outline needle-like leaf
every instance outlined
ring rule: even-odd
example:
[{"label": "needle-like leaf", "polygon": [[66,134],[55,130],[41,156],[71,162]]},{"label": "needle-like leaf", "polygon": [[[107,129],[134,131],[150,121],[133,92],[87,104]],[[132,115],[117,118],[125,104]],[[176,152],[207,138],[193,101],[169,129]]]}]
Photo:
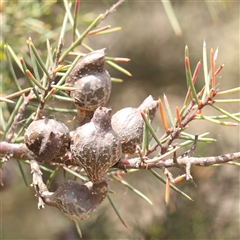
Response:
[{"label": "needle-like leaf", "polygon": [[106,61],[106,63],[119,71],[127,75],[128,76],[132,76],[132,74],[128,71],[125,69],[121,67],[115,63],[111,61]]},{"label": "needle-like leaf", "polygon": [[122,182],[120,183],[127,187],[132,191],[138,195],[146,201],[151,205],[153,204],[151,200],[146,196],[134,187],[124,180],[123,179],[119,179],[119,178],[114,176],[114,180],[115,179],[120,182]]},{"label": "needle-like leaf", "polygon": [[218,111],[226,115],[230,118],[238,122],[240,122],[240,118],[239,118],[234,115],[233,115],[225,110],[219,107],[214,104],[209,105]]},{"label": "needle-like leaf", "polygon": [[23,98],[22,96],[18,99],[17,103],[16,103],[14,108],[13,111],[12,111],[7,123],[6,127],[5,128],[3,136],[2,134],[2,139],[4,140],[8,132],[8,131],[10,128],[19,109],[20,108],[22,103],[23,103]]},{"label": "needle-like leaf", "polygon": [[148,120],[144,112],[142,111],[140,111],[141,115],[142,116],[145,123],[152,136],[159,145],[160,147],[161,145],[161,143],[156,134],[154,131],[154,130]]},{"label": "needle-like leaf", "polygon": [[27,43],[29,47],[32,51],[34,55],[35,59],[33,57],[32,55],[32,59],[34,59],[33,64],[34,64],[35,60],[39,66],[48,77],[49,77],[49,75],[48,71],[45,66],[35,47],[33,43],[29,37],[29,41],[28,39]]},{"label": "needle-like leaf", "polygon": [[[189,196],[180,190],[175,186],[172,184],[170,184],[170,188],[171,188],[178,193],[188,199],[188,200],[193,201],[193,199]],[[160,176],[157,172],[152,169],[148,170],[158,179],[164,183],[165,184],[166,184],[166,180]]]},{"label": "needle-like leaf", "polygon": [[59,62],[62,62],[68,54],[71,51],[77,46],[80,44],[81,44],[82,40],[85,38],[89,31],[90,32],[102,19],[103,15],[101,13],[92,23],[82,34],[77,40],[73,43],[72,44],[62,55],[59,60]]},{"label": "needle-like leaf", "polygon": [[129,227],[124,220],[120,214],[113,201],[109,194],[108,193],[107,197],[110,203],[118,217],[122,223],[125,227],[125,228],[129,230],[130,228]]},{"label": "needle-like leaf", "polygon": [[192,96],[195,100],[198,105],[199,103],[199,101],[197,96],[196,91],[194,84],[192,80],[193,79],[192,76],[190,68],[190,65],[188,57],[185,57],[185,64],[186,72],[187,84],[190,88],[191,90]]},{"label": "needle-like leaf", "polygon": [[21,91],[22,89],[18,81],[13,67],[12,62],[10,58],[9,50],[8,45],[4,45],[4,48],[6,56],[9,69],[9,70],[16,85],[18,90]]},{"label": "needle-like leaf", "polygon": [[164,111],[161,99],[159,99],[158,102],[160,114],[161,119],[163,127],[164,127],[165,131],[166,132],[170,131],[169,130],[167,123],[166,117]]},{"label": "needle-like leaf", "polygon": [[168,116],[171,123],[172,127],[174,127],[174,120],[173,116],[169,103],[166,95],[164,93],[164,98],[163,96],[165,106],[167,110]]}]

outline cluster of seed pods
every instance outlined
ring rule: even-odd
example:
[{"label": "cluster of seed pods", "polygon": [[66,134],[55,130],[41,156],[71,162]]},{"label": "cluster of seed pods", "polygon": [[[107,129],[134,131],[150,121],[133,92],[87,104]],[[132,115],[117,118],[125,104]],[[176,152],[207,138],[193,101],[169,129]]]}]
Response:
[{"label": "cluster of seed pods", "polygon": [[43,119],[32,122],[25,132],[24,140],[26,145],[33,153],[38,161],[43,162],[49,162],[58,157],[65,154],[67,150],[71,151],[73,164],[84,168],[89,178],[90,182],[83,184],[79,182],[69,181],[62,182],[54,193],[42,197],[47,205],[58,207],[66,216],[75,221],[81,221],[88,217],[91,212],[98,207],[108,194],[109,187],[106,178],[106,171],[118,162],[122,153],[131,154],[135,154],[136,146],[142,144],[143,128],[144,122],[139,111],[149,109],[150,121],[154,118],[158,103],[150,96],[144,100],[142,104],[137,108],[125,108],[117,112],[112,117],[112,110],[103,106],[107,103],[111,92],[111,81],[110,76],[105,67],[105,55],[104,48],[90,53],[81,58],[67,78],[66,83],[76,89],[69,93],[77,109],[84,111],[92,111],[93,115],[92,119],[72,132],[71,137],[67,128],[64,124],[52,119]]}]

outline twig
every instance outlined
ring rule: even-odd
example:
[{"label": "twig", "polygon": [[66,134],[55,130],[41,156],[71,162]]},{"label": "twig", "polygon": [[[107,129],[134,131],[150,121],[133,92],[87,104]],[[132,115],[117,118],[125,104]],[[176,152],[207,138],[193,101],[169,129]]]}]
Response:
[{"label": "twig", "polygon": [[60,40],[60,44],[59,44],[58,48],[54,65],[54,69],[51,70],[51,74],[49,78],[48,77],[48,82],[46,88],[47,89],[43,92],[41,100],[39,103],[36,113],[35,120],[43,118],[42,117],[42,113],[44,108],[45,102],[45,98],[48,94],[52,87],[51,86],[56,77],[56,74],[54,70],[58,67],[62,49],[63,45],[62,40]]},{"label": "twig", "polygon": [[42,173],[37,162],[34,160],[33,159],[30,163],[31,168],[31,172],[33,176],[33,181],[31,185],[32,186],[35,188],[37,199],[38,197],[38,209],[44,208],[44,202],[41,196],[42,194],[47,195],[45,194],[50,194],[46,186],[43,181],[42,177]]},{"label": "twig", "polygon": [[23,95],[23,102],[19,109],[18,108],[18,112],[14,118],[14,120],[6,136],[5,141],[9,142],[11,141],[13,137],[17,127],[18,127],[19,123],[19,122],[22,118],[24,112],[26,108],[34,94],[32,89],[28,95],[28,96]]},{"label": "twig", "polygon": [[111,13],[116,10],[117,7],[125,1],[123,0],[119,0],[117,3],[113,4],[111,8],[106,10],[104,14],[103,15],[102,21],[103,20]]},{"label": "twig", "polygon": [[4,141],[2,142],[0,142],[0,155],[2,158],[9,159],[15,159],[26,160],[26,159],[30,160],[34,160],[34,157],[32,153],[27,149],[26,145],[22,143],[18,144],[9,143]]},{"label": "twig", "polygon": [[195,137],[192,147],[187,151],[183,154],[182,153],[181,157],[189,156],[187,157],[192,157],[197,146],[198,134],[196,134]]}]

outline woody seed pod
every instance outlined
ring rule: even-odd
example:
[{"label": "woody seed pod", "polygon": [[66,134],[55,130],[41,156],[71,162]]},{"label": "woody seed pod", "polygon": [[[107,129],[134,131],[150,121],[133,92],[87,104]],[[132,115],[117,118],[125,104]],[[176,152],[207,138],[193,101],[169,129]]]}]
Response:
[{"label": "woody seed pod", "polygon": [[155,115],[158,105],[158,102],[152,98],[151,94],[150,96],[146,98],[143,102],[138,108],[134,108],[130,107],[122,109],[115,113],[112,117],[112,125],[113,129],[117,132],[121,139],[122,147],[122,152],[128,154],[134,154],[136,150],[136,146],[142,144],[143,132],[144,121],[140,113],[140,111],[144,111],[147,107],[149,111],[149,117],[151,121],[152,121]]},{"label": "woody seed pod", "polygon": [[48,118],[37,120],[32,122],[26,130],[24,137],[24,141],[29,150],[33,152],[35,156],[37,161],[46,161],[48,162],[55,158],[60,156],[64,154],[69,146],[70,141],[70,137],[68,128],[62,123],[53,119],[49,119]]},{"label": "woody seed pod", "polygon": [[111,122],[111,109],[103,107],[99,107],[95,111],[91,122],[87,123],[80,127],[73,133],[72,140],[70,147],[74,163],[83,167],[88,175],[89,179],[94,183],[103,181],[106,176],[106,170],[111,167],[119,160],[121,153],[121,145],[120,138],[116,132],[112,129]]},{"label": "woody seed pod", "polygon": [[108,72],[105,68],[105,57],[104,48],[87,54],[79,60],[66,80],[68,85],[77,89],[70,92],[70,96],[73,100],[77,108],[89,111],[94,111],[97,107],[105,105],[108,100],[110,96],[111,88],[111,83],[110,76]]},{"label": "woody seed pod", "polygon": [[61,210],[67,217],[74,221],[81,221],[89,217],[90,213],[98,207],[106,197],[108,193],[109,187],[107,181],[101,181],[103,182],[92,184],[94,183],[90,182],[83,184],[79,182],[69,180],[62,183],[57,189],[54,193],[48,193],[44,195],[44,192],[42,197],[44,201],[47,205],[54,206]]}]

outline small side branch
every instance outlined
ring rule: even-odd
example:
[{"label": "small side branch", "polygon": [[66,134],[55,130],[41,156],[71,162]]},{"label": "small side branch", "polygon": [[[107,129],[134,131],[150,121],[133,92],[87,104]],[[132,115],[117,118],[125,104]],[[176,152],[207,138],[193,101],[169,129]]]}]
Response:
[{"label": "small side branch", "polygon": [[34,156],[33,155],[27,148],[25,144],[21,143],[20,144],[16,144],[5,142],[0,142],[0,157],[2,157],[4,159],[15,159],[26,160],[26,159],[30,160],[34,160]]},{"label": "small side branch", "polygon": [[28,95],[29,96],[25,96],[23,93],[22,99],[23,97],[23,102],[18,110],[18,111],[10,128],[6,136],[5,141],[10,142],[12,139],[17,128],[19,124],[19,121],[22,119],[23,115],[24,112],[31,99],[33,96],[34,95],[32,89]]},{"label": "small side branch", "polygon": [[206,157],[198,158],[194,157],[186,158],[181,158],[177,160],[178,164],[181,165],[185,164],[190,161],[191,165],[200,166],[206,167],[209,166],[216,164],[222,164],[226,163],[230,161],[234,161],[238,160],[239,162],[240,158],[240,152],[235,152],[237,153],[232,153],[218,156]]},{"label": "small side branch", "polygon": [[124,2],[124,0],[120,0],[115,4],[113,4],[111,8],[107,10],[106,11],[103,16],[102,20],[106,18],[109,14],[116,10],[116,9],[120,4]]},{"label": "small side branch", "polygon": [[33,176],[33,181],[31,185],[32,186],[33,186],[36,192],[36,196],[38,199],[38,209],[44,208],[44,202],[41,196],[42,196],[42,194],[46,195],[50,194],[46,186],[43,181],[42,177],[42,173],[37,162],[34,160],[33,159],[30,163],[31,167],[31,172]]},{"label": "small side branch", "polygon": [[63,45],[62,40],[61,41],[58,47],[58,48],[54,65],[54,69],[50,70],[50,77],[48,78],[48,82],[45,90],[43,94],[40,102],[36,112],[35,120],[40,119],[43,117],[42,114],[45,104],[45,97],[47,96],[51,89],[51,85],[54,81],[56,77],[56,72],[54,70],[58,67],[59,61],[59,60],[61,53]]}]

